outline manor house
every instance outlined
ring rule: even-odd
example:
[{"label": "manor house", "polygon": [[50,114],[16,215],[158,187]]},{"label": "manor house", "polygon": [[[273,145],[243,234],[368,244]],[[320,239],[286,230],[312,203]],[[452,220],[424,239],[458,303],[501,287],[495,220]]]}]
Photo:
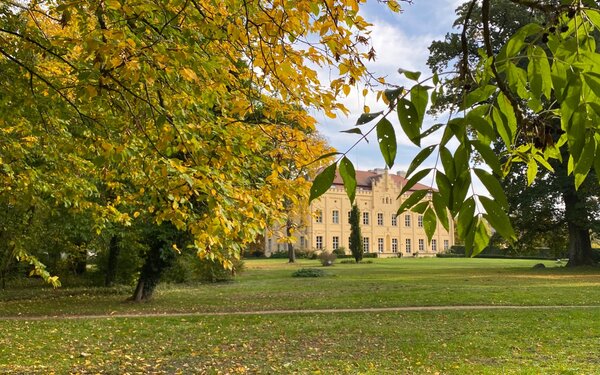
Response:
[{"label": "manor house", "polygon": [[[426,190],[431,188],[418,183],[408,192],[398,199],[397,198],[406,180],[403,172],[391,173],[386,168],[367,171],[356,171],[357,188],[355,201],[360,211],[361,233],[363,237],[363,249],[365,253],[375,252],[381,257],[410,256],[435,256],[436,253],[448,250],[454,243],[454,224],[451,218],[449,232],[438,222],[435,235],[429,244],[423,226],[423,215],[407,211],[400,216],[396,214],[401,202],[417,190]],[[350,212],[352,207],[344,189],[342,180],[338,173],[332,186],[323,196],[312,202],[307,212],[294,226],[295,248],[299,250],[333,250],[343,247],[349,255],[350,226],[349,221]],[[267,236],[265,243],[265,252],[267,256],[276,251],[287,251],[287,244],[282,241],[285,231],[283,227]]]}]

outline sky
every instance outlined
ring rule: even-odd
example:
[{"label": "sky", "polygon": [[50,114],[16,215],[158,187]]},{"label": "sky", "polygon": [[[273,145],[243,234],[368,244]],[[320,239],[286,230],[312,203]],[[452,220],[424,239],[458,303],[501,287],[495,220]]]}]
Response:
[{"label": "sky", "polygon": [[[442,40],[447,33],[453,31],[452,25],[456,17],[455,9],[466,0],[414,0],[412,4],[401,2],[403,13],[397,14],[390,11],[385,4],[381,4],[374,0],[369,0],[361,11],[361,15],[369,22],[373,24],[372,28],[371,41],[376,52],[376,61],[368,64],[368,68],[378,76],[385,76],[387,82],[411,87],[407,80],[396,71],[400,68],[422,72],[422,78],[431,74],[426,64],[429,46],[433,40]],[[328,142],[340,152],[344,152],[359,139],[360,135],[340,133],[340,131],[352,128],[363,111],[363,105],[368,105],[373,113],[385,109],[384,102],[376,102],[374,95],[370,95],[365,99],[357,92],[363,89],[359,86],[360,90],[352,90],[351,94],[342,101],[351,112],[348,116],[338,113],[337,119],[331,119],[321,114],[315,114],[319,123],[318,129]],[[359,171],[385,167],[385,163],[379,151],[380,150],[373,133],[368,139],[370,143],[362,142],[347,155]],[[410,162],[420,149],[411,143],[401,132],[395,114],[390,117],[396,130],[398,145],[398,152],[392,172],[407,169]],[[426,145],[434,143],[441,135],[433,135],[429,138],[422,142]],[[436,161],[432,157],[425,161],[422,167],[432,167]],[[427,127],[437,122],[435,118],[427,118],[423,126]],[[444,121],[444,115],[438,121]]]}]

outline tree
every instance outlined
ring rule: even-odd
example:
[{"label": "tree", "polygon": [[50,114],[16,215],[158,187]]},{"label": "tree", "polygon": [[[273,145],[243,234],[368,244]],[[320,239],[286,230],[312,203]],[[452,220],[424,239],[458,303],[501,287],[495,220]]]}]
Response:
[{"label": "tree", "polygon": [[[447,122],[423,130],[423,120],[428,103],[435,104],[445,87],[438,72],[428,79],[420,80],[420,72],[399,71],[416,84],[409,90],[398,88],[386,90],[380,94],[388,106],[385,111],[361,114],[356,125],[360,126],[380,118],[367,132],[377,131],[380,149],[388,166],[392,168],[396,154],[396,140],[394,128],[387,117],[396,112],[401,129],[415,145],[420,146],[422,138],[443,129],[439,144],[424,148],[413,160],[407,172],[408,180],[401,193],[407,191],[420,180],[432,172],[438,188],[413,194],[400,205],[399,213],[407,209],[423,213],[425,228],[435,228],[438,219],[448,229],[445,219],[448,209],[457,223],[457,232],[475,256],[489,243],[490,225],[504,238],[513,241],[516,237],[507,213],[508,201],[496,176],[505,177],[514,163],[526,164],[528,185],[535,180],[540,166],[553,172],[555,161],[566,167],[569,181],[577,192],[586,180],[594,177],[593,171],[600,169],[600,75],[600,56],[596,48],[595,36],[600,24],[600,14],[594,1],[552,2],[511,1],[553,15],[552,24],[529,23],[514,33],[498,52],[491,43],[490,0],[482,0],[480,8],[483,43],[481,63],[472,71],[468,70],[468,50],[463,55],[463,74],[473,77],[475,88],[463,87],[460,105]],[[341,152],[336,163],[326,168],[314,179],[311,200],[319,196],[332,184],[337,164],[352,202],[357,181],[348,158]],[[588,263],[586,233],[581,227],[569,226],[569,231],[576,234],[577,241],[570,243],[570,265]],[[565,215],[575,215],[568,208],[580,205],[577,195],[563,194],[566,206]],[[495,199],[475,193],[470,187],[476,178],[483,184]],[[437,162],[434,168],[419,170],[421,163],[437,149]],[[476,153],[493,173],[469,162]],[[450,139],[455,139],[459,145],[453,153],[448,147]],[[556,124],[561,124],[556,140],[550,135]],[[493,151],[496,147],[504,150],[500,157]],[[425,81],[432,81],[433,89],[425,85]],[[425,230],[430,240],[434,232]],[[598,185],[598,173],[592,184]],[[359,127],[352,132],[363,134]]]},{"label": "tree", "polygon": [[360,226],[360,212],[356,204],[354,204],[351,211],[350,215],[351,233],[350,232],[349,247],[351,252],[354,258],[357,263],[361,261],[363,257],[363,241]]},{"label": "tree", "polygon": [[[598,185],[590,181],[594,179],[592,167],[591,177],[586,180],[584,188],[577,191],[573,183],[569,183],[568,167],[558,160],[548,160],[554,172],[545,170],[539,171],[539,180],[528,186],[526,176],[527,169],[518,164],[514,164],[501,182],[509,203],[508,211],[517,235],[516,246],[522,249],[534,246],[558,246],[567,242],[571,246],[570,265],[591,263],[590,230],[597,225],[598,219],[594,213],[598,212],[597,199],[600,193]],[[461,93],[466,85],[473,86],[477,84],[467,72],[473,70],[481,60],[476,51],[483,48],[485,43],[480,32],[482,28],[481,8],[475,3],[467,2],[457,9],[458,16],[454,26],[464,26],[462,34],[454,33],[446,35],[444,41],[435,41],[431,44],[428,64],[433,71],[440,72],[453,61],[455,70],[461,74],[445,78],[446,90],[437,104],[437,111],[461,106]],[[503,0],[490,4],[490,41],[493,52],[498,53],[511,36],[521,27],[533,21],[552,25],[554,14],[535,9],[529,10],[526,6]],[[543,137],[544,142],[548,136],[554,142],[558,141],[561,131],[559,122],[546,122]],[[526,139],[530,134],[523,132],[516,136],[517,144],[526,144],[532,139]],[[530,123],[540,122],[537,113],[524,113]],[[540,38],[536,46],[544,48],[543,42]],[[460,39],[466,35],[466,48]],[[549,26],[548,30],[556,30],[557,26]],[[500,156],[505,150],[495,150]],[[553,0],[544,4],[557,4]],[[575,247],[576,244],[586,244],[582,247]],[[521,64],[520,68],[527,69],[526,65]],[[560,249],[555,248],[556,253],[561,253]],[[537,140],[539,148],[542,140]],[[564,235],[565,239],[561,239],[560,234]],[[464,57],[465,52],[470,58]]]},{"label": "tree", "polygon": [[[7,1],[0,3],[0,156],[2,165],[0,193],[5,200],[35,201],[50,190],[51,204],[92,211],[100,231],[110,223],[128,225],[143,217],[159,225],[169,223],[192,236],[192,244],[200,257],[223,262],[225,267],[275,219],[285,218],[283,199],[297,195],[299,186],[283,179],[288,166],[263,155],[272,151],[272,138],[288,131],[282,117],[304,130],[314,130],[314,119],[305,112],[306,107],[335,117],[334,111],[348,112],[336,99],[367,76],[363,61],[374,56],[369,50],[368,23],[358,14],[359,2],[305,0],[290,2],[233,1],[138,1],[134,3],[116,0],[55,1]],[[112,199],[96,201],[99,196],[98,182],[110,187],[122,185],[125,176],[129,187]],[[331,67],[335,77],[327,86],[319,81],[315,66]],[[398,1],[387,0],[388,8],[398,12]],[[23,249],[21,259],[34,259]],[[280,137],[282,142],[292,144],[293,138]],[[263,118],[255,119],[258,108]]]}]

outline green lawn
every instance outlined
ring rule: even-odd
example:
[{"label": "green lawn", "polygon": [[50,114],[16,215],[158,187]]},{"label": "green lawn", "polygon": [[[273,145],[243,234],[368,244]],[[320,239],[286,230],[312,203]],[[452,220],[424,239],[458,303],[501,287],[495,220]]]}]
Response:
[{"label": "green lawn", "polygon": [[463,305],[527,305],[599,306],[561,309],[368,312],[238,316],[211,316],[60,319],[42,320],[0,320],[0,373],[47,373],[54,370],[58,373],[286,373],[342,373],[403,374],[542,373],[591,374],[600,372],[600,269],[569,270],[555,266],[557,262],[544,262],[549,268],[538,270],[530,269],[538,260],[434,259],[376,259],[373,264],[339,264],[325,269],[327,277],[307,279],[291,278],[292,271],[302,267],[320,267],[317,261],[304,261],[289,266],[285,260],[247,260],[247,270],[235,282],[212,285],[183,286],[162,285],[152,302],[140,304],[124,302],[131,288],[100,289],[66,288],[54,291],[46,288],[12,289],[0,292],[0,316],[29,316],[127,313],[216,312],[304,309]]}]

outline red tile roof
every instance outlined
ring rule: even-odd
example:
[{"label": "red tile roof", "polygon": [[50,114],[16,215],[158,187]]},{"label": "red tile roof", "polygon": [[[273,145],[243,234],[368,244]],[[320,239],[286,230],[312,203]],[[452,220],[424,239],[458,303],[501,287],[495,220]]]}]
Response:
[{"label": "red tile roof", "polygon": [[[357,187],[365,189],[371,189],[373,179],[379,176],[383,176],[383,174],[372,171],[361,171],[357,170],[356,173]],[[394,182],[400,186],[404,186],[407,180],[405,177],[395,174],[388,172],[390,177]],[[409,191],[423,190],[427,190],[431,189],[430,187],[419,183],[416,183]],[[339,172],[336,171],[336,175],[333,184],[336,185],[343,185],[343,182]]]}]

